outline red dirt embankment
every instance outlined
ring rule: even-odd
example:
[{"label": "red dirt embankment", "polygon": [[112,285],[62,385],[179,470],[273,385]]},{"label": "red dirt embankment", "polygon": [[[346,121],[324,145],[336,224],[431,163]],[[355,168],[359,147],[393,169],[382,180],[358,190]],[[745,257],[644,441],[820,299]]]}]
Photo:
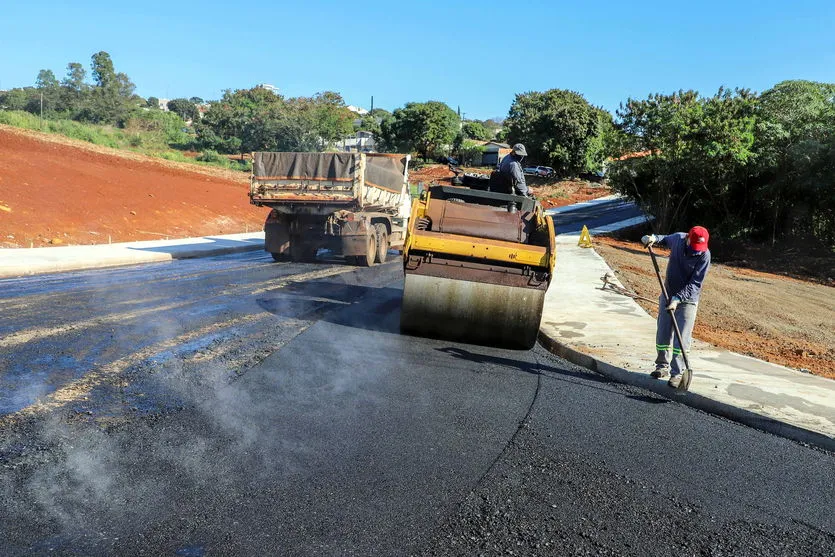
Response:
[{"label": "red dirt embankment", "polygon": [[248,197],[248,179],[246,174],[175,163],[28,131],[0,125],[0,247],[18,247],[90,244],[236,233],[261,229],[267,210],[250,205]]}]

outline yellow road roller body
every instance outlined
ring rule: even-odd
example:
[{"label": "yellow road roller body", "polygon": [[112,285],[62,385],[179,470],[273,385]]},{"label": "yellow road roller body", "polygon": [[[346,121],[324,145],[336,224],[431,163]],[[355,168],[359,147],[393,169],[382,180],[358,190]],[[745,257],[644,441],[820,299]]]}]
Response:
[{"label": "yellow road roller body", "polygon": [[536,343],[545,295],[553,274],[556,256],[553,221],[535,200],[525,197],[452,186],[432,186],[412,207],[404,248],[405,279],[401,319],[401,332],[471,343],[528,349]]}]

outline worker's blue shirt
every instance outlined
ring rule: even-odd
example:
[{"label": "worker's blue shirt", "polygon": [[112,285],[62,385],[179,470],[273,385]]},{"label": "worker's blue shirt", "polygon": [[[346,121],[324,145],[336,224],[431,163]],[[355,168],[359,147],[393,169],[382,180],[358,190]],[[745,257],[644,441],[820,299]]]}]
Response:
[{"label": "worker's blue shirt", "polygon": [[520,161],[515,158],[512,154],[507,154],[502,160],[499,166],[499,172],[508,176],[513,187],[522,195],[528,194],[528,190]]},{"label": "worker's blue shirt", "polygon": [[668,235],[658,235],[657,243],[667,246],[671,251],[666,273],[665,286],[670,297],[676,296],[683,302],[697,304],[699,299],[703,282],[711,263],[711,255],[709,250],[699,252],[691,249],[686,243],[687,233],[676,233]]}]

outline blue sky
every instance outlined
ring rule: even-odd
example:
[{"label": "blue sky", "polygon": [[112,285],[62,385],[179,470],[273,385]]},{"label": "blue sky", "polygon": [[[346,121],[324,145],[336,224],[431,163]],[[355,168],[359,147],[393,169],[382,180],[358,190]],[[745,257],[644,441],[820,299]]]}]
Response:
[{"label": "blue sky", "polygon": [[89,73],[90,56],[102,49],[110,54],[117,70],[128,74],[141,96],[220,98],[224,89],[248,88],[260,83],[271,83],[287,96],[308,96],[325,89],[339,91],[347,103],[368,107],[373,94],[375,106],[392,110],[409,101],[441,100],[472,118],[505,117],[516,93],[560,88],[578,91],[591,103],[613,111],[628,98],[645,98],[650,94],[691,88],[710,95],[723,85],[763,91],[783,79],[804,79],[835,83],[835,4],[832,0],[659,2],[654,0],[578,2],[543,1],[465,2],[427,0],[423,2],[333,1],[159,2],[0,0],[0,89],[33,85],[39,69],[50,69],[62,80],[69,62],[81,62]]}]

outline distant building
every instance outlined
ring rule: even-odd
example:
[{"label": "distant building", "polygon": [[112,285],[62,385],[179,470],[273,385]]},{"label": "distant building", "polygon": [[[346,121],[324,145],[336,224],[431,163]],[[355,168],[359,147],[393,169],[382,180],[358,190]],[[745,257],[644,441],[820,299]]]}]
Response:
[{"label": "distant building", "polygon": [[277,94],[279,90],[276,86],[269,84],[264,83],[256,85],[256,88],[260,88],[265,89]]},{"label": "distant building", "polygon": [[159,109],[165,111],[169,111],[168,104],[170,100],[170,99],[159,98],[158,101]]},{"label": "distant building", "polygon": [[497,166],[502,158],[511,152],[511,147],[507,144],[491,141],[484,144],[484,152],[482,158],[482,166]]},{"label": "distant building", "polygon": [[363,108],[354,106],[353,105],[349,105],[345,107],[351,111],[361,116],[368,115],[369,111]]},{"label": "distant building", "polygon": [[334,147],[340,151],[349,152],[375,152],[376,148],[376,141],[373,134],[367,131],[359,131],[334,143]]}]

